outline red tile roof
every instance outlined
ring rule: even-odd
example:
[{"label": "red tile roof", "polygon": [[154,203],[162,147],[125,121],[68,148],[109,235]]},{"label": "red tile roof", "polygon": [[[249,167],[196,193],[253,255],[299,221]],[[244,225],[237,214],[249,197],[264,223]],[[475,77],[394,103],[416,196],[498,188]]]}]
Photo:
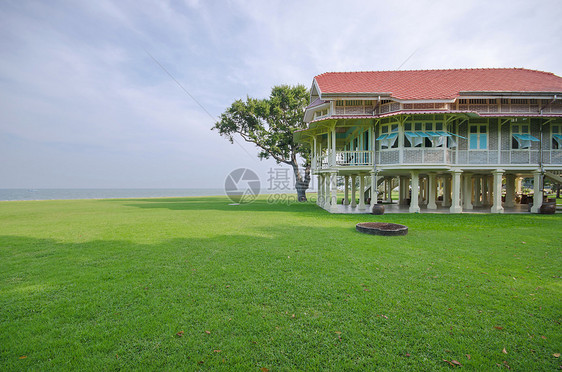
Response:
[{"label": "red tile roof", "polygon": [[551,73],[519,68],[500,68],[496,69],[471,69],[437,70],[387,71],[357,72],[329,72],[316,76],[315,79],[322,94],[390,93],[392,97],[405,100],[430,99],[453,99],[460,96],[460,92],[562,92],[562,78]]}]

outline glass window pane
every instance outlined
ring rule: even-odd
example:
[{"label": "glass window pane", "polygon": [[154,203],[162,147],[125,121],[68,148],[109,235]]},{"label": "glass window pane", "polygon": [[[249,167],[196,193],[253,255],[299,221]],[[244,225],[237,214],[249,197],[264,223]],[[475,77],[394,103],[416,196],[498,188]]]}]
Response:
[{"label": "glass window pane", "polygon": [[438,131],[442,131],[443,129],[443,123],[439,122],[438,123],[437,121],[435,130]]},{"label": "glass window pane", "polygon": [[480,126],[480,133],[487,133],[487,127],[485,126]]},{"label": "glass window pane", "polygon": [[522,128],[522,133],[529,133],[529,126],[527,125],[523,125]]},{"label": "glass window pane", "polygon": [[477,133],[477,126],[470,126],[470,133]]},{"label": "glass window pane", "polygon": [[388,131],[388,127],[389,126],[385,125],[381,127],[381,133],[387,133]]},{"label": "glass window pane", "polygon": [[421,131],[422,129],[422,123],[415,123],[415,130],[417,131]]},{"label": "glass window pane", "polygon": [[406,123],[405,126],[405,130],[407,131],[411,131],[411,127],[412,127],[411,123]]},{"label": "glass window pane", "polygon": [[470,149],[477,149],[478,147],[477,141],[478,137],[478,135],[476,134],[470,134],[469,140],[470,144]]},{"label": "glass window pane", "polygon": [[487,134],[483,133],[483,135],[481,132],[480,137],[480,149],[486,149],[487,147]]},{"label": "glass window pane", "polygon": [[393,124],[392,127],[391,126],[393,132],[398,130],[398,124]]},{"label": "glass window pane", "polygon": [[425,130],[428,131],[432,131],[433,129],[433,123],[425,123]]}]

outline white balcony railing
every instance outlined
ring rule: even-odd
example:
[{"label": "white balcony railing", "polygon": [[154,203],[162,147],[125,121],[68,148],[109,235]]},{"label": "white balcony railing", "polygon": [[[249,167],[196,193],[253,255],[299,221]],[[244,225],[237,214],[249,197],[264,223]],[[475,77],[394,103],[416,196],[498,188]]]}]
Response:
[{"label": "white balcony railing", "polygon": [[336,165],[341,166],[366,166],[373,165],[373,151],[336,151]]}]

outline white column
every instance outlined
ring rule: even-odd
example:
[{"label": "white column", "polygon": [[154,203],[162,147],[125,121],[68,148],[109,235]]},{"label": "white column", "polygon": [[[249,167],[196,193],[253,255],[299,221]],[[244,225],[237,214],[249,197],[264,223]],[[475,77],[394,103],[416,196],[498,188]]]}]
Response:
[{"label": "white column", "polygon": [[331,190],[330,201],[330,211],[333,212],[338,211],[337,198],[337,172],[334,172],[330,173],[330,186]]},{"label": "white column", "polygon": [[488,191],[487,196],[487,205],[489,205],[491,206],[493,202],[493,176],[488,176],[486,177],[488,186],[487,187]]},{"label": "white column", "polygon": [[515,176],[513,175],[506,175],[506,196],[504,206],[507,207],[514,207],[515,205]]},{"label": "white column", "polygon": [[521,177],[517,177],[516,182],[516,192],[517,194],[521,194],[522,192],[522,182],[523,178]]},{"label": "white column", "polygon": [[311,149],[312,155],[311,153],[312,157],[311,167],[314,172],[317,168],[317,143],[316,136],[313,136],[313,141]]},{"label": "white column", "polygon": [[481,196],[482,190],[481,176],[477,175],[474,178],[474,184],[475,188],[474,193],[475,193],[474,198],[474,206],[482,206]]},{"label": "white column", "polygon": [[359,190],[359,209],[362,210],[366,209],[364,194],[365,192],[365,184],[364,175],[360,173],[359,178],[360,185]]},{"label": "white column", "polygon": [[411,198],[409,210],[410,213],[418,213],[420,212],[419,201],[419,175],[418,171],[412,171],[411,174]]},{"label": "white column", "polygon": [[461,213],[462,211],[460,195],[461,183],[461,175],[462,171],[454,170],[452,173],[452,204],[450,208],[450,213]]},{"label": "white column", "polygon": [[531,210],[532,213],[539,213],[541,208],[543,199],[542,186],[542,175],[540,171],[536,171],[534,172],[533,173],[533,188],[534,192],[533,203]]},{"label": "white column", "polygon": [[482,188],[482,194],[481,198],[482,198],[481,204],[484,205],[488,205],[488,195],[489,191],[487,179],[487,176],[481,176]]},{"label": "white column", "polygon": [[372,171],[370,172],[371,178],[371,208],[375,205],[376,205],[378,201],[377,188],[377,177],[376,172]]},{"label": "white column", "polygon": [[472,196],[472,179],[470,174],[465,174],[463,175],[464,181],[464,185],[462,190],[463,200],[463,205],[465,210],[472,210],[473,208],[471,200]]},{"label": "white column", "polygon": [[330,174],[325,172],[324,177],[324,209],[329,209],[331,201],[330,200],[331,189],[330,187],[331,183],[330,180]]},{"label": "white column", "polygon": [[352,197],[351,203],[351,207],[353,208],[357,206],[356,195],[356,175],[351,175],[351,195],[352,193],[351,199]]},{"label": "white column", "polygon": [[336,135],[335,124],[333,128],[331,131],[331,157],[330,155],[331,161],[331,166],[335,166],[336,164]]},{"label": "white column", "polygon": [[389,177],[387,178],[386,179],[386,194],[387,192],[386,198],[386,202],[388,203],[392,203],[392,180],[394,180],[390,177]]},{"label": "white column", "polygon": [[502,182],[503,170],[493,171],[493,202],[492,204],[491,213],[503,213],[504,211],[501,198],[502,194]]},{"label": "white column", "polygon": [[318,184],[317,201],[317,205],[321,206],[323,201],[323,197],[322,193],[323,189],[323,176],[320,174],[317,175]]},{"label": "white column", "polygon": [[400,176],[399,181],[400,185],[399,186],[399,205],[404,206],[402,205],[406,205],[406,200],[408,196],[408,191],[409,181],[408,177],[404,176]]},{"label": "white column", "polygon": [[343,204],[345,205],[349,205],[349,177],[347,174],[344,178],[344,199]]},{"label": "white column", "polygon": [[429,173],[428,182],[428,201],[427,208],[433,210],[437,209],[436,200],[437,187],[436,180],[436,174],[434,173]]},{"label": "white column", "polygon": [[445,207],[450,207],[451,205],[451,189],[450,185],[451,179],[448,175],[443,175],[443,201],[442,206]]}]

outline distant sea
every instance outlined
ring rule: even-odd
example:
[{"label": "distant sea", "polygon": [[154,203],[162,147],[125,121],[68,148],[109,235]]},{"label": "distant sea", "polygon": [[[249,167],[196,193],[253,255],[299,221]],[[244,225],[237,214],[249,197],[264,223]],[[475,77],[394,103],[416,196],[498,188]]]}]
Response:
[{"label": "distant sea", "polygon": [[208,189],[0,189],[0,201],[33,200],[55,200],[78,199],[104,199],[127,198],[140,198],[173,197],[204,196],[225,195],[224,189],[217,188],[215,189]]}]

